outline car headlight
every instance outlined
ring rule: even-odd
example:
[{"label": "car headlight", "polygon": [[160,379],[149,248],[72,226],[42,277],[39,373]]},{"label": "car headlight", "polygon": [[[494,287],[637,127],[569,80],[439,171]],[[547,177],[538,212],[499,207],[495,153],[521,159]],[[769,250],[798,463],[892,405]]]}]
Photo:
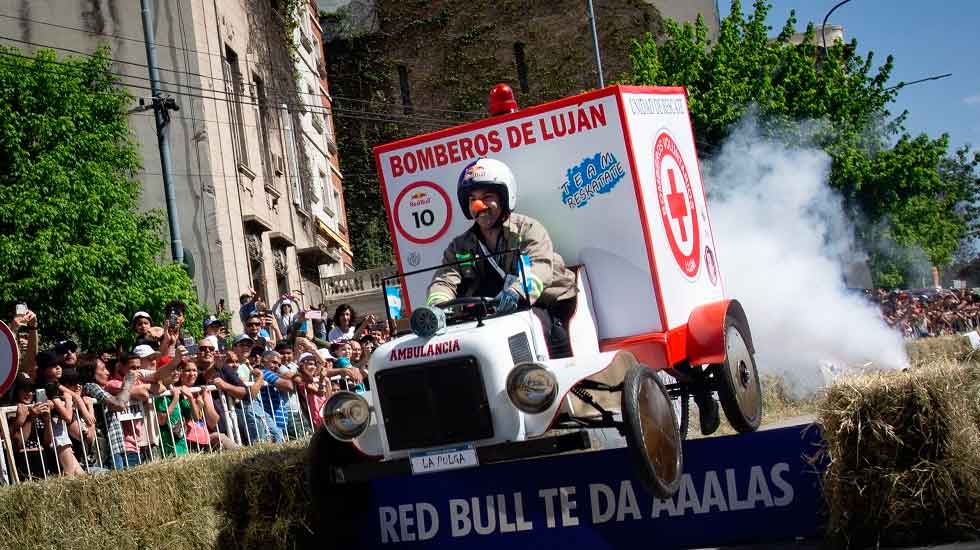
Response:
[{"label": "car headlight", "polygon": [[361,435],[366,429],[370,422],[371,407],[364,398],[353,392],[342,391],[333,394],[324,405],[322,411],[323,425],[332,436],[341,441],[351,441]]},{"label": "car headlight", "polygon": [[410,319],[410,325],[412,332],[421,337],[425,338],[433,336],[446,327],[446,318],[445,313],[442,309],[435,307],[426,305],[414,309]]},{"label": "car headlight", "polygon": [[508,375],[506,385],[509,398],[517,408],[526,413],[539,413],[548,409],[554,402],[557,396],[558,386],[556,377],[541,364],[533,363],[523,363],[514,367]]}]

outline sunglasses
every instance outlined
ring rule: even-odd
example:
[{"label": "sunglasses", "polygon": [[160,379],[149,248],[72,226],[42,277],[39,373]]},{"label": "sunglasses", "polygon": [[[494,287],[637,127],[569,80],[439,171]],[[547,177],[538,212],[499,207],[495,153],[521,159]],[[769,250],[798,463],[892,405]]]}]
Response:
[{"label": "sunglasses", "polygon": [[261,323],[257,322],[250,322],[245,324],[247,325],[245,326],[261,326]]},{"label": "sunglasses", "polygon": [[202,353],[213,353],[216,349],[212,347],[204,347],[202,346],[198,348],[198,351]]}]

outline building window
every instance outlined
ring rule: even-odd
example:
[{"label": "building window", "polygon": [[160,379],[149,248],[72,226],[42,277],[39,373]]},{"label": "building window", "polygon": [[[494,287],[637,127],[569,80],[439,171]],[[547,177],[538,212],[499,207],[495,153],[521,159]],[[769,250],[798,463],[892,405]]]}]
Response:
[{"label": "building window", "polygon": [[413,110],[408,79],[407,67],[404,65],[399,65],[397,66],[401,94],[401,98],[403,105],[403,110],[404,114],[412,114]]},{"label": "building window", "polygon": [[269,108],[267,100],[266,91],[262,79],[253,73],[253,80],[257,97],[259,126],[262,151],[261,161],[263,165],[263,172],[266,178],[266,185],[273,185],[274,181],[272,174],[271,150],[269,139],[270,131]]},{"label": "building window", "polygon": [[514,44],[514,53],[518,79],[521,92],[526,94],[529,90],[528,79],[528,74],[525,53],[525,44],[518,42]]},{"label": "building window", "polygon": [[300,182],[300,169],[298,161],[298,156],[296,148],[296,141],[297,137],[295,132],[299,130],[292,125],[293,118],[293,114],[287,110],[287,105],[282,104],[280,109],[281,125],[286,143],[286,151],[290,175],[289,175],[293,203],[301,210],[307,210],[306,198],[304,196]]},{"label": "building window", "polygon": [[277,248],[273,250],[274,270],[275,268],[278,295],[282,296],[290,293],[290,287],[288,279],[288,256],[286,250],[281,248]]},{"label": "building window", "polygon": [[265,281],[263,265],[263,253],[262,240],[260,234],[250,232],[245,234],[246,242],[246,249],[249,262],[252,286],[260,295],[265,295]]},{"label": "building window", "polygon": [[244,89],[244,84],[237,54],[230,47],[226,46],[223,64],[225,91],[229,98],[228,105],[234,153],[236,162],[248,167],[248,157],[245,126],[242,106],[242,102],[247,100]]},{"label": "building window", "polygon": [[328,176],[322,172],[319,173],[321,193],[323,200],[323,208],[328,217],[332,218],[335,217],[336,209],[336,205],[333,199],[333,195],[331,191],[331,184]]},{"label": "building window", "polygon": [[307,97],[306,104],[309,105],[309,111],[311,115],[311,123],[314,129],[317,133],[322,135],[324,131],[322,119],[322,114],[320,106],[317,103],[317,97],[312,86],[307,85]]},{"label": "building window", "polygon": [[335,154],[335,151],[331,150],[331,146],[334,139],[334,131],[331,113],[325,109],[325,114],[324,112],[323,118],[325,125],[325,131],[324,135],[327,147],[330,152]]}]

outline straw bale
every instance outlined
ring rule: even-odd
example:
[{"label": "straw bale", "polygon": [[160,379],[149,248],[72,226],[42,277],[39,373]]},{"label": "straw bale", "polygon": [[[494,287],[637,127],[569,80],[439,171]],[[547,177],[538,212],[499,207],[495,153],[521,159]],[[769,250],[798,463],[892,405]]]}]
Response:
[{"label": "straw bale", "polygon": [[842,380],[829,389],[819,413],[826,443],[826,458],[829,462],[824,480],[824,490],[829,512],[829,535],[838,546],[860,548],[875,545],[916,544],[975,538],[980,530],[980,369],[944,361],[902,372],[879,372]]},{"label": "straw bale", "polygon": [[[266,547],[291,548],[303,519],[303,505],[304,478],[297,474],[296,465],[305,462],[306,444],[288,444],[276,446],[261,446],[218,454],[190,456],[148,464],[132,470],[74,479],[61,478],[0,488],[0,547],[18,550],[55,548],[64,549],[112,548],[116,550],[167,548],[258,548],[260,543]],[[253,532],[261,529],[269,531],[258,536]]]},{"label": "straw bale", "polygon": [[926,365],[943,361],[965,361],[973,358],[974,351],[967,337],[960,335],[942,336],[916,339],[906,342],[906,348],[909,358],[910,365],[915,366]]}]

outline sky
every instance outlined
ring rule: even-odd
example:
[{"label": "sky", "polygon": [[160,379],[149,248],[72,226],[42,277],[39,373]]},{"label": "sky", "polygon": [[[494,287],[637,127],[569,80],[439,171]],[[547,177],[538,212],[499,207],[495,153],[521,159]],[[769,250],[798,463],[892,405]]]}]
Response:
[{"label": "sky", "polygon": [[[924,132],[933,137],[949,133],[952,147],[968,144],[980,150],[980,19],[980,0],[851,0],[833,13],[827,23],[844,26],[845,40],[857,39],[860,54],[874,51],[876,62],[881,63],[890,53],[896,59],[890,83],[908,82],[935,75],[953,73],[952,77],[908,86],[901,91],[890,109],[894,115],[908,109],[907,130],[913,134]],[[774,37],[785,23],[791,10],[796,9],[798,31],[803,32],[809,20],[819,25],[825,15],[840,0],[769,0],[773,6],[767,19]],[[722,19],[730,13],[730,0],[717,0]],[[751,10],[752,0],[742,0],[742,13]]]}]

